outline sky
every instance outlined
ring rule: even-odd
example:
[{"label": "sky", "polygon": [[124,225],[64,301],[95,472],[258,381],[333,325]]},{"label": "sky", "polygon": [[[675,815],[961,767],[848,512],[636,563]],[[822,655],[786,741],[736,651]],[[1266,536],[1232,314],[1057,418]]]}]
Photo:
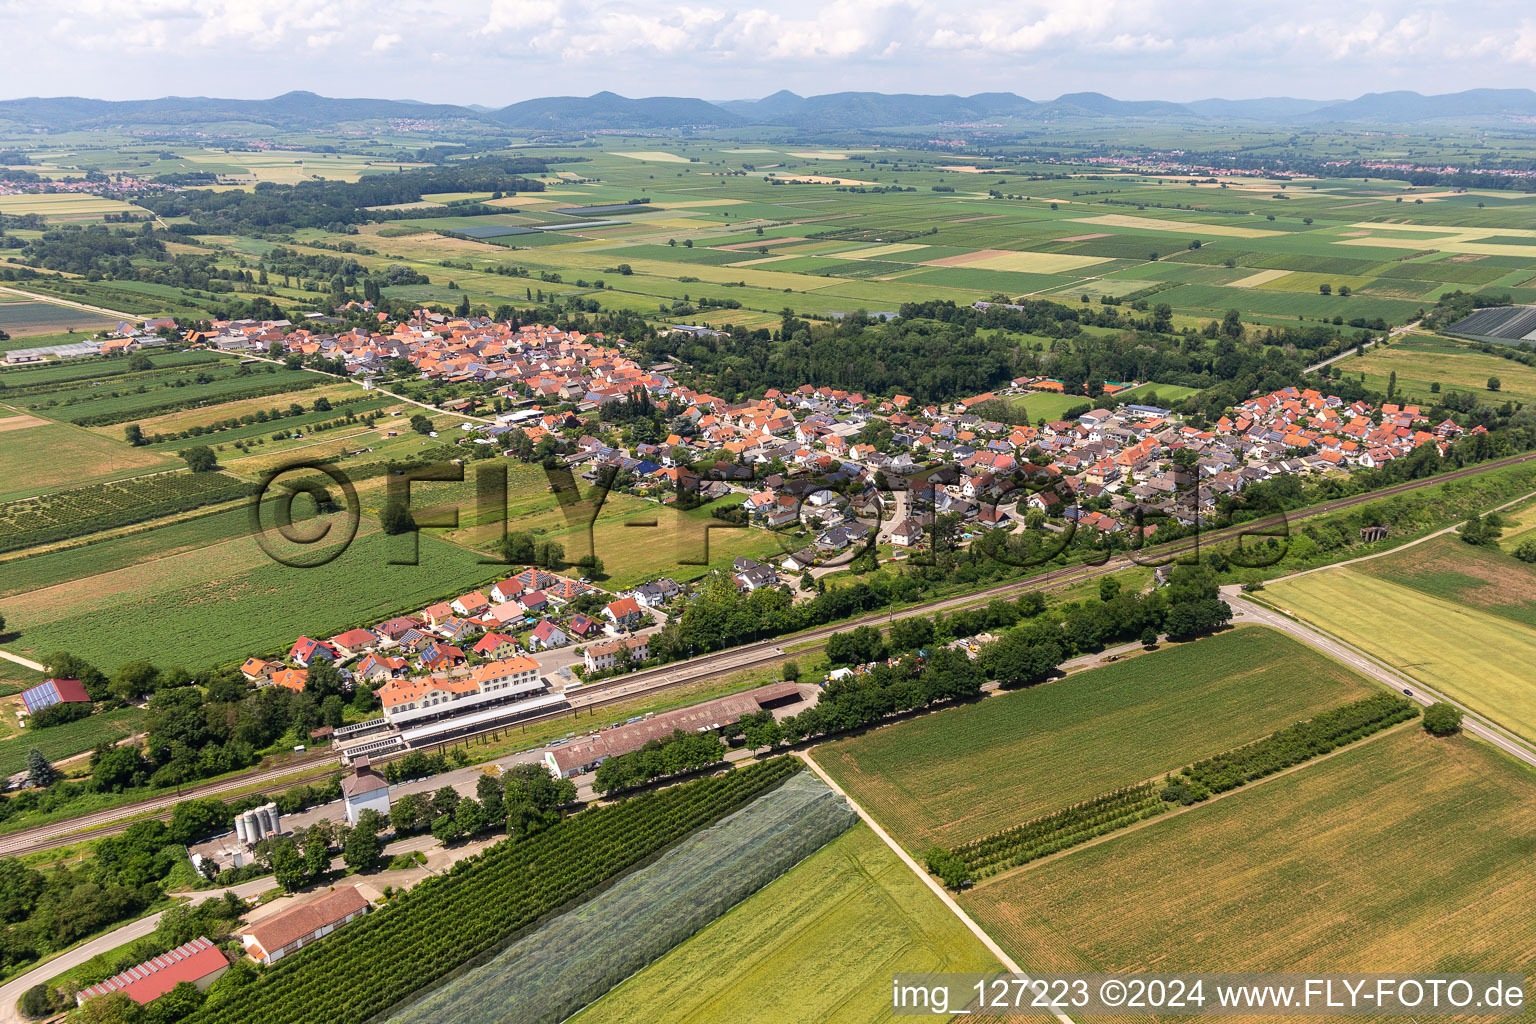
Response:
[{"label": "sky", "polygon": [[300,88],[331,96],[362,96],[496,106],[539,96],[586,95],[605,89],[631,96],[684,95],[716,100],[759,97],[786,88],[804,95],[851,90],[962,94],[1007,90],[1037,101],[1076,91],[1098,91],[1123,99],[1244,98],[1283,95],[1329,100],[1400,88],[1434,92],[1536,85],[1536,6],[1504,0],[1287,0],[1281,3],[1246,0],[970,0],[799,0],[678,4],[652,0],[108,0],[0,0],[0,97],[77,95],[122,100],[181,94],[260,99]]}]

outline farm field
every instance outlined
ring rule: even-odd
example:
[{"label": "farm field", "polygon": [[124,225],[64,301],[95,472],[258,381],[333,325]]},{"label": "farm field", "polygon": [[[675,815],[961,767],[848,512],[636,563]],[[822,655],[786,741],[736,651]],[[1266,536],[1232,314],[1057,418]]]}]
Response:
[{"label": "farm field", "polygon": [[[1391,563],[1397,555],[1268,584],[1264,597],[1269,604],[1305,619],[1384,660],[1527,738],[1536,738],[1536,692],[1528,666],[1536,662],[1536,629],[1529,624],[1532,571],[1510,556],[1497,555],[1505,564],[1495,582],[1479,574],[1486,566],[1458,549],[1444,554],[1455,568],[1431,568],[1442,552],[1409,550],[1414,561]],[[1389,574],[1419,575],[1416,587],[1394,581]]]},{"label": "farm field", "polygon": [[1521,508],[1517,508],[1501,514],[1507,524],[1499,541],[1503,551],[1512,552],[1525,541],[1536,537],[1536,501]]},{"label": "farm field", "polygon": [[249,532],[249,512],[243,503],[233,509],[181,520],[161,526],[135,529],[107,539],[35,553],[0,561],[0,598],[116,571],[131,566],[202,547],[221,543]]},{"label": "farm field", "polygon": [[[91,312],[47,302],[27,300],[13,294],[0,292],[0,329],[11,335],[13,339],[24,339],[36,336],[71,331],[81,332],[75,340],[85,340],[94,331],[115,327],[117,321]],[[24,345],[12,347],[32,347]]]},{"label": "farm field", "polygon": [[[1196,325],[1236,307],[1255,325],[1294,322],[1296,316],[1404,322],[1443,289],[1536,273],[1535,239],[1519,234],[1536,228],[1536,207],[1527,196],[1510,198],[1496,210],[1480,211],[1463,197],[1427,199],[1409,209],[1395,201],[1417,193],[1400,183],[1338,179],[1292,184],[1233,179],[1219,195],[1208,185],[1120,175],[1109,192],[1085,192],[1078,178],[1029,181],[1029,196],[989,197],[993,185],[933,154],[889,150],[879,162],[858,153],[745,152],[741,146],[697,140],[662,149],[636,149],[633,141],[618,140],[584,151],[583,180],[564,180],[548,192],[519,195],[507,226],[560,223],[563,230],[477,240],[436,234],[467,217],[362,227],[378,254],[358,257],[366,265],[399,259],[433,276],[432,290],[447,286],[439,261],[453,258],[451,277],[473,300],[491,304],[521,300],[528,281],[485,272],[493,266],[515,264],[538,278],[545,293],[598,298],[602,305],[657,316],[658,303],[683,305],[678,318],[697,323],[705,313],[686,304],[702,297],[737,300],[741,309],[709,312],[710,322],[742,322],[789,306],[809,315],[896,309],[902,302],[932,298],[967,303],[999,293],[1078,297],[1129,293],[1174,306],[1175,323]],[[852,183],[890,184],[895,176],[909,191],[878,193]],[[1415,231],[1369,219],[1393,214],[1412,221]],[[1351,296],[1318,294],[1324,284],[1355,289]],[[588,220],[556,210],[598,207]],[[1263,190],[1289,187],[1285,204]],[[620,280],[611,272],[622,263],[632,270]],[[649,201],[627,210],[622,205],[641,195]]]},{"label": "farm field", "polygon": [[1012,956],[1038,971],[1372,971],[1390,963],[1394,971],[1528,971],[1536,950],[1536,915],[1528,853],[1536,839],[1536,773],[1464,735],[1440,741],[1411,725],[1210,804],[979,886],[959,899]]},{"label": "farm field", "polygon": [[[1411,588],[1432,597],[1502,617],[1536,630],[1536,567],[1513,558],[1498,549],[1470,546],[1451,536],[1443,536],[1391,555],[1357,563],[1350,568],[1394,584]],[[1523,513],[1528,518],[1536,513],[1534,505]]]},{"label": "farm field", "polygon": [[0,406],[0,501],[9,501],[45,493],[66,486],[80,486],[181,467],[183,463],[172,454],[137,449],[70,424],[53,422],[17,409]]},{"label": "farm field", "polygon": [[0,779],[25,770],[28,751],[36,748],[53,762],[88,751],[103,742],[112,742],[131,735],[139,728],[144,716],[142,709],[130,707],[91,716],[76,721],[37,730],[28,729],[0,741]]},{"label": "farm field", "polygon": [[365,519],[353,544],[337,559],[313,569],[294,568],[271,561],[253,537],[241,536],[89,577],[5,597],[0,603],[9,630],[18,635],[6,645],[15,652],[30,657],[67,649],[107,671],[124,662],[139,659],[194,669],[285,649],[298,634],[327,635],[401,611],[415,610],[440,597],[459,593],[492,579],[497,567],[479,564],[479,556],[431,536],[421,536],[419,565],[390,565],[389,559],[407,554]]},{"label": "farm field", "polygon": [[895,972],[987,972],[1002,969],[982,945],[866,825],[860,823],[573,1018],[573,1024],[615,1024],[642,1019],[659,1024],[676,1024],[704,1020],[861,1024],[889,1019],[890,977]]},{"label": "farm field", "polygon": [[1241,745],[1318,712],[1374,692],[1363,679],[1278,632],[1263,628],[1246,627],[1074,675],[1048,684],[933,713],[818,747],[817,761],[910,851],[920,853],[935,843],[949,848],[1109,790],[1143,781],[1196,760]]},{"label": "farm field", "polygon": [[[1336,366],[1341,376],[1357,379],[1363,373],[1366,386],[1385,394],[1390,374],[1395,372],[1397,391],[1403,401],[1425,405],[1435,404],[1440,396],[1455,391],[1472,393],[1480,402],[1496,405],[1511,401],[1529,404],[1536,401],[1536,370],[1514,361],[1481,352],[1476,344],[1429,336],[1411,334],[1384,348],[1375,347],[1365,353],[1340,361]],[[1501,386],[1498,392],[1489,391],[1486,384],[1491,377],[1499,378]],[[1441,385],[1439,396],[1430,389],[1433,383]]]},{"label": "farm field", "polygon": [[[509,465],[507,532],[527,532],[563,543],[568,562],[594,552],[605,563],[605,587],[616,591],[668,573],[687,579],[730,564],[737,555],[759,559],[790,554],[805,542],[754,527],[732,528],[711,516],[711,509],[731,499],[686,511],[623,493],[610,493],[588,529],[594,490],[581,483],[585,503],[560,509],[538,466]],[[458,508],[461,528],[444,534],[445,539],[488,552],[502,533],[492,510],[478,510],[472,476],[467,474],[465,484],[424,484],[413,490],[413,507],[431,508],[436,503]],[[385,492],[375,488],[367,500],[382,504]]]}]

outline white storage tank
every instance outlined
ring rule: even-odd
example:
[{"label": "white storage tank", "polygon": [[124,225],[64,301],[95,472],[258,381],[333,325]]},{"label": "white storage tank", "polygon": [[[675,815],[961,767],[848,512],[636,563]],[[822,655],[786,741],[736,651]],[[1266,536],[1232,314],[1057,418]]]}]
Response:
[{"label": "white storage tank", "polygon": [[250,840],[249,831],[244,814],[236,816],[234,823],[237,840],[240,844],[250,844]]}]

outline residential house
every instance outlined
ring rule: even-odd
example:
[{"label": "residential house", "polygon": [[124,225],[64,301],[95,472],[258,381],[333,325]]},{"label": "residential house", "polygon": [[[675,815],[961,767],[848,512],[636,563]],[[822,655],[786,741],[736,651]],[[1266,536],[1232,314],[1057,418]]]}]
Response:
[{"label": "residential house", "polygon": [[302,668],[307,668],[315,658],[320,658],[333,662],[340,660],[340,654],[332,644],[326,641],[319,641],[302,636],[295,641],[288,653],[288,660]]},{"label": "residential house", "polygon": [[644,614],[638,602],[633,597],[621,597],[605,606],[603,610],[604,616],[618,628],[633,628],[640,625],[644,620]]},{"label": "residential house", "polygon": [[621,651],[627,650],[630,663],[638,663],[649,659],[649,637],[630,636],[592,644],[583,649],[583,657],[586,671],[590,673],[604,671],[617,667],[621,664]]},{"label": "residential house", "polygon": [[543,620],[529,633],[528,642],[530,649],[537,650],[553,649],[564,646],[570,642],[569,636],[554,623],[548,620]]}]

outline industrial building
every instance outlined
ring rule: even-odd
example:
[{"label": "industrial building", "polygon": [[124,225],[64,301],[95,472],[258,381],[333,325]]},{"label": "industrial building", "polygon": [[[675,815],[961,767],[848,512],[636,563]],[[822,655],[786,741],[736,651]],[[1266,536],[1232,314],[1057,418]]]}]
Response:
[{"label": "industrial building", "polygon": [[369,904],[355,886],[342,886],[315,899],[291,907],[263,920],[240,929],[237,933],[248,955],[264,965],[270,965],[310,943],[319,939],[368,912]]},{"label": "industrial building", "polygon": [[77,1005],[82,1005],[89,999],[114,992],[121,992],[140,1005],[150,1002],[182,983],[191,983],[204,992],[231,966],[223,952],[207,937],[199,937],[162,955],[131,968],[107,980],[78,992],[76,996]]},{"label": "industrial building", "polygon": [[361,813],[366,810],[373,810],[387,817],[391,808],[388,782],[379,774],[371,769],[369,757],[360,756],[352,759],[354,774],[342,779],[341,786],[346,818],[349,824],[356,824]]},{"label": "industrial building", "polygon": [[669,738],[675,731],[704,732],[723,728],[759,711],[799,701],[802,693],[796,684],[783,682],[647,718],[573,740],[565,744],[551,747],[545,754],[545,764],[556,777],[568,778],[593,770],[605,760],[641,749],[647,742]]}]

